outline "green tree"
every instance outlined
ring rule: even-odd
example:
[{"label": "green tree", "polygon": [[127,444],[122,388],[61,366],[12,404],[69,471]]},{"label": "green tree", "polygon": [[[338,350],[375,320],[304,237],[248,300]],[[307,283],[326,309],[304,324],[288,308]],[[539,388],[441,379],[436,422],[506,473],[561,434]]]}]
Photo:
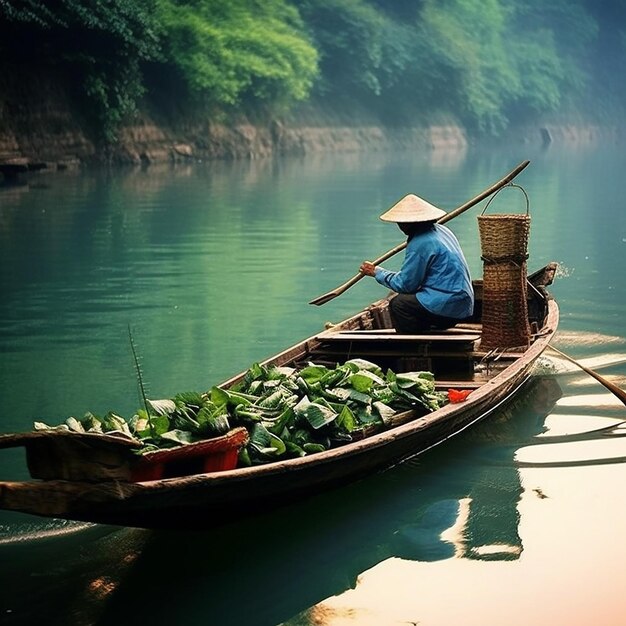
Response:
[{"label": "green tree", "polygon": [[87,100],[87,109],[105,141],[113,141],[118,124],[136,110],[137,103],[144,92],[140,62],[158,57],[158,31],[150,0],[54,0],[47,2],[36,0],[0,0],[0,47],[3,63],[21,66],[52,66],[71,76],[78,96]]},{"label": "green tree", "polygon": [[[549,4],[538,0],[526,0],[522,3],[507,0],[511,7],[512,19],[510,30],[511,41],[515,44],[511,49],[517,53],[518,72],[522,76],[528,68],[524,63],[527,58],[534,65],[529,68],[537,73],[544,72],[544,81],[537,74],[531,84],[541,92],[549,81],[558,85],[561,98],[579,98],[588,85],[594,70],[592,65],[590,52],[597,41],[598,24],[580,0],[552,0]],[[548,102],[554,103],[554,98],[547,98]]]},{"label": "green tree", "polygon": [[626,3],[621,0],[583,0],[587,12],[595,21],[598,27],[598,35],[591,46],[587,46],[584,57],[592,64],[593,80],[592,98],[589,98],[587,104],[593,107],[594,112],[611,119],[623,117],[626,107]]},{"label": "green tree", "polygon": [[556,110],[565,100],[583,94],[590,73],[586,65],[586,54],[596,34],[595,23],[578,3],[556,1],[547,5],[536,0],[521,2],[510,0],[423,0],[416,24],[416,37],[420,44],[414,48],[418,55],[401,84],[411,86],[420,85],[421,99],[430,98],[430,104],[455,112],[470,128],[496,133],[507,127],[512,119],[520,120],[539,113]]},{"label": "green tree", "polygon": [[317,86],[320,93],[342,94],[351,93],[356,96],[371,95],[380,95],[392,75],[386,68],[386,61],[394,59],[394,42],[395,28],[391,20],[381,11],[364,0],[293,0],[311,33],[316,46],[319,51],[322,77]]},{"label": "green tree", "polygon": [[164,48],[168,67],[180,75],[191,93],[200,96],[210,104],[236,106],[249,102],[273,106],[306,99],[318,73],[317,53],[307,37],[296,9],[281,0],[250,1],[244,0],[158,0],[158,16],[164,30]]},{"label": "green tree", "polygon": [[[419,110],[454,112],[467,123],[481,130],[497,131],[505,126],[507,121],[503,111],[505,102],[519,92],[519,80],[509,62],[504,37],[507,14],[498,0],[424,0],[413,23],[398,23],[397,31],[401,33],[400,41],[404,42],[403,51],[407,57],[399,68],[402,75],[396,79],[407,99],[414,103]],[[396,90],[396,100],[400,97]]]}]

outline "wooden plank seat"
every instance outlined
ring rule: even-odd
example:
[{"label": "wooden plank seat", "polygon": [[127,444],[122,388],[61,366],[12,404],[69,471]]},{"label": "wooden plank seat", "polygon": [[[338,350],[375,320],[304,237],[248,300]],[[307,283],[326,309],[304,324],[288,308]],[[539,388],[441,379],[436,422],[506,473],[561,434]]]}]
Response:
[{"label": "wooden plank seat", "polygon": [[480,338],[480,332],[452,328],[447,330],[427,332],[420,334],[399,334],[393,329],[359,330],[337,330],[329,329],[317,335],[316,339],[326,342],[375,342],[383,345],[391,343],[430,344],[447,344],[450,348],[454,347],[458,348],[461,344],[472,344]]},{"label": "wooden plank seat", "polygon": [[461,329],[456,328],[411,335],[396,333],[394,329],[345,329],[331,328],[315,336],[317,343],[313,351],[316,357],[326,359],[334,357],[339,361],[357,357],[374,360],[384,367],[397,371],[429,370],[438,375],[446,375],[454,374],[467,379],[472,377],[474,366],[474,352],[481,334],[475,330]]},{"label": "wooden plank seat", "polygon": [[[380,334],[391,335],[399,337],[414,336],[412,335],[398,334],[394,328],[378,328],[372,329],[368,328],[364,329],[360,328],[339,328],[331,326],[321,333],[320,336],[325,336],[328,334],[336,334],[355,333],[364,335],[369,334]],[[425,331],[417,336],[420,336],[453,335],[465,334],[480,335],[482,326],[479,324],[468,325],[456,326],[443,330],[439,330]]]}]

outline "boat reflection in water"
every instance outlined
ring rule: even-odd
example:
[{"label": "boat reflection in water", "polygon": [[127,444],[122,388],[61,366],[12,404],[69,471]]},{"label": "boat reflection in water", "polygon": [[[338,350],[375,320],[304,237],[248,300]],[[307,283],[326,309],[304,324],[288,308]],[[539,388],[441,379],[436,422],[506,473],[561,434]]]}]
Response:
[{"label": "boat reflection in water", "polygon": [[[505,408],[475,429],[471,430],[441,451],[446,460],[441,468],[433,466],[434,479],[439,492],[442,484],[450,497],[436,499],[427,504],[411,522],[401,525],[394,533],[390,556],[419,561],[431,561],[454,557],[482,560],[510,560],[518,558],[522,551],[522,544],[518,533],[519,515],[517,507],[522,491],[519,475],[514,459],[515,451],[544,430],[544,421],[563,393],[556,378],[549,376],[531,378],[524,392]],[[425,477],[419,476],[420,485]]]},{"label": "boat reflection in water", "polygon": [[[97,526],[42,552],[36,542],[0,546],[0,561],[7,557],[16,565],[10,572],[3,568],[0,577],[1,594],[14,590],[2,603],[11,609],[9,624],[29,623],[45,603],[58,617],[58,623],[122,624],[134,615],[151,624],[277,624],[298,615],[327,598],[356,586],[358,575],[389,558],[424,561],[460,558],[487,560],[517,559],[523,548],[518,532],[519,516],[517,508],[522,489],[514,458],[515,451],[544,430],[544,421],[562,392],[554,377],[533,377],[512,403],[481,424],[433,451],[378,475],[298,504],[218,528],[192,532],[125,529],[106,534]],[[24,581],[17,595],[10,579]],[[34,586],[38,600],[33,607]]]}]

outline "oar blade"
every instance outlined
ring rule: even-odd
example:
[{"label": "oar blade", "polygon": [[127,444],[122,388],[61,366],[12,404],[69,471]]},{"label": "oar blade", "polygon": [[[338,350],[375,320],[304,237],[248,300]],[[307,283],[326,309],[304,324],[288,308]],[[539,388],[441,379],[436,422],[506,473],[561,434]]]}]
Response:
[{"label": "oar blade", "polygon": [[331,291],[316,298],[310,301],[309,304],[314,305],[320,306],[327,303],[335,298],[341,294],[336,291]]},{"label": "oar blade", "polygon": [[626,404],[626,392],[611,382],[602,377],[598,373],[582,364],[573,358],[551,345],[550,344],[549,348],[569,361],[578,367],[596,380],[615,395],[625,406]]}]

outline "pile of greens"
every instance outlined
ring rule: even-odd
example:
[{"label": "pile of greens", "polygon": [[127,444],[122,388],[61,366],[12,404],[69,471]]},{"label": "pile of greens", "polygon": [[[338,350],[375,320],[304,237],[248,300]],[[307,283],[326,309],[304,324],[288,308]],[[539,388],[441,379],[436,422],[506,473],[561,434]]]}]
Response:
[{"label": "pile of greens", "polygon": [[[254,364],[239,383],[227,389],[213,387],[207,393],[187,392],[166,400],[148,400],[145,409],[140,410],[128,421],[112,412],[100,418],[88,412],[81,421],[71,416],[61,427],[80,432],[117,433],[142,441],[141,453],[223,435],[235,426],[246,426],[251,440],[240,452],[239,465],[253,465],[315,453],[351,441],[357,432],[371,425],[384,426],[396,413],[410,409],[425,414],[438,409],[447,402],[446,394],[436,392],[433,373],[417,372],[397,374],[389,370],[384,375],[380,367],[364,359],[354,359],[332,368],[312,363],[301,369]],[[50,428],[39,421],[34,428]]]}]

